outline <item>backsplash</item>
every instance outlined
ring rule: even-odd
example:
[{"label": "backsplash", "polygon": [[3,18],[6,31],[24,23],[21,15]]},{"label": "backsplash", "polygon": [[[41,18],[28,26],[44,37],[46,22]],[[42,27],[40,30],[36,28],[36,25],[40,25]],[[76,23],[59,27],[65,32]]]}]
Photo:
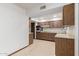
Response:
[{"label": "backsplash", "polygon": [[69,27],[59,28],[43,28],[43,31],[46,32],[50,32],[62,34],[68,34],[73,35],[74,33],[74,26],[67,26]]},{"label": "backsplash", "polygon": [[74,26],[71,26],[67,27],[66,33],[70,35],[74,35],[75,31],[75,27]]},{"label": "backsplash", "polygon": [[58,33],[59,33],[63,34],[67,32],[63,29],[65,28],[43,28],[43,31],[46,32]]}]

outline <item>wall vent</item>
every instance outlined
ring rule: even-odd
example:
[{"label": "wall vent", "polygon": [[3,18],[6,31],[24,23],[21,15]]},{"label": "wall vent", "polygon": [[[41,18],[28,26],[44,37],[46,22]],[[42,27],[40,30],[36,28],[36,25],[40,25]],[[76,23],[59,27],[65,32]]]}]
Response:
[{"label": "wall vent", "polygon": [[40,10],[46,9],[46,6],[44,5],[40,7]]}]

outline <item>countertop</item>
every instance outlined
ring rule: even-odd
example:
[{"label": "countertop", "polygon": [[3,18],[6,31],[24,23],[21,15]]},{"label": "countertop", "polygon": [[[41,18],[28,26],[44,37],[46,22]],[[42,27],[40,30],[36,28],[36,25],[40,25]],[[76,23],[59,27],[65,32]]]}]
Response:
[{"label": "countertop", "polygon": [[56,33],[54,32],[48,32],[40,31],[40,33]]},{"label": "countertop", "polygon": [[54,37],[59,38],[66,38],[71,39],[75,39],[75,36],[74,35],[64,34],[56,34],[56,36]]},{"label": "countertop", "polygon": [[[75,36],[73,35],[62,33],[56,33],[55,38],[56,37],[57,38],[66,38],[71,39],[75,39]],[[54,33],[56,32],[49,32],[41,31],[39,32],[46,33]]]},{"label": "countertop", "polygon": [[46,33],[57,33],[55,32],[51,32],[43,31],[39,31],[37,32]]}]

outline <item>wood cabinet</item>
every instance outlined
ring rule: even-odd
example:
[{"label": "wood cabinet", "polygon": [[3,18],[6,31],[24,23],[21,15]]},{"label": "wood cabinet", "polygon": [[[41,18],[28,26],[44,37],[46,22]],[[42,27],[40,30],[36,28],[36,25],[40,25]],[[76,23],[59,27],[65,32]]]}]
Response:
[{"label": "wood cabinet", "polygon": [[36,32],[36,39],[40,39],[41,35],[41,33],[40,32]]},{"label": "wood cabinet", "polygon": [[56,21],[51,21],[49,24],[50,28],[59,28],[63,27],[63,20],[58,20]]},{"label": "wood cabinet", "polygon": [[51,21],[47,22],[49,21],[45,22],[38,22],[38,25],[42,26],[40,27],[52,28],[59,28],[63,27],[63,20],[58,20],[56,21]]},{"label": "wood cabinet", "polygon": [[49,40],[49,33],[41,32],[37,32],[36,35],[37,39],[48,40]]},{"label": "wood cabinet", "polygon": [[56,38],[55,41],[56,45],[55,43],[55,52],[56,56],[74,56],[74,39],[70,39],[62,38]]},{"label": "wood cabinet", "polygon": [[33,33],[30,33],[29,36],[29,44],[30,46],[33,42]]},{"label": "wood cabinet", "polygon": [[54,42],[55,41],[54,38],[56,34],[57,33],[53,33],[41,32],[37,32],[36,34],[36,38],[39,39],[44,40],[53,41]]},{"label": "wood cabinet", "polygon": [[49,33],[49,39],[53,41],[54,43],[55,41],[55,37],[56,33]]},{"label": "wood cabinet", "polygon": [[38,26],[39,25],[42,27],[49,27],[49,22],[48,21],[46,22],[38,22]]},{"label": "wood cabinet", "polygon": [[75,13],[74,9],[75,10],[74,6],[75,8],[74,2],[73,4],[65,5],[63,9],[63,13],[64,25],[74,25],[74,22],[75,18],[74,20],[75,16],[74,11]]}]

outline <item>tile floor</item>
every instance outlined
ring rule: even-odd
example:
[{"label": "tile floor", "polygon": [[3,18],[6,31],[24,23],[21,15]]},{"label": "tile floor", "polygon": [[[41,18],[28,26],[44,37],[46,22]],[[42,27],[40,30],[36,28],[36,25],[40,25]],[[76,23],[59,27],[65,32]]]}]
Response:
[{"label": "tile floor", "polygon": [[13,56],[55,56],[55,43],[53,42],[41,40],[38,40],[34,39],[34,43],[26,48],[12,55]]}]

